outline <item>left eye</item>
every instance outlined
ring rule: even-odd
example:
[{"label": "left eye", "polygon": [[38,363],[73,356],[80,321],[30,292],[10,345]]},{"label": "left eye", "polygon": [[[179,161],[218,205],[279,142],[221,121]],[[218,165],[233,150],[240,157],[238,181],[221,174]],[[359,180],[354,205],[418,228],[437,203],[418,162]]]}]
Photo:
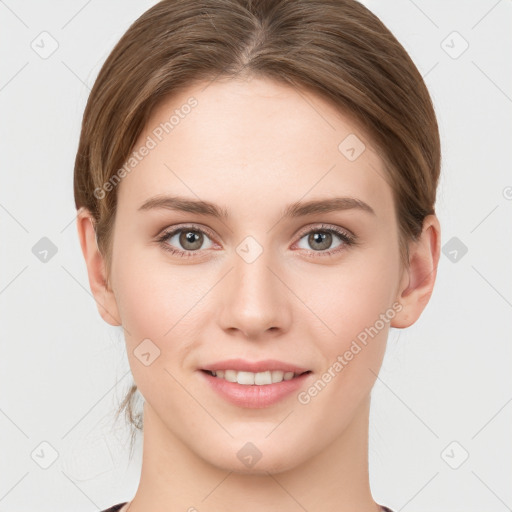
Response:
[{"label": "left eye", "polygon": [[327,249],[332,249],[333,234],[326,231],[312,231],[306,235],[305,235],[299,240],[299,244],[304,239],[309,246],[310,247],[301,247],[301,249],[309,249],[313,248],[314,251],[321,251]]},{"label": "left eye", "polygon": [[[325,228],[320,229],[316,228],[306,233],[299,241],[305,240],[309,247],[304,247],[298,246],[301,248],[318,252],[322,251],[324,252],[328,252],[342,245],[350,245],[352,242],[352,238],[347,234],[332,228]],[[340,241],[336,246],[332,247],[333,240],[333,236],[338,238]]]}]

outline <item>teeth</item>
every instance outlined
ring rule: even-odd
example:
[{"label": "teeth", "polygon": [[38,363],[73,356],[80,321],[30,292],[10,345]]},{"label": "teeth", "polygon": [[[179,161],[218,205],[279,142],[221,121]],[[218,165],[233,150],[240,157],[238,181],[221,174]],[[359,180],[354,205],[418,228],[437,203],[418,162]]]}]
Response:
[{"label": "teeth", "polygon": [[254,384],[259,385],[267,385],[272,383],[272,379],[271,372],[269,371],[264,371],[266,372],[261,372],[252,374],[249,372],[246,373],[251,376],[251,379],[254,374]]},{"label": "teeth", "polygon": [[227,369],[229,370],[220,370],[210,372],[218,378],[222,378],[230,382],[236,382],[243,385],[266,385],[274,383],[278,383],[284,380],[289,380],[301,374],[296,374],[293,372],[284,372],[280,370],[266,371],[256,373],[244,371],[238,371]]}]

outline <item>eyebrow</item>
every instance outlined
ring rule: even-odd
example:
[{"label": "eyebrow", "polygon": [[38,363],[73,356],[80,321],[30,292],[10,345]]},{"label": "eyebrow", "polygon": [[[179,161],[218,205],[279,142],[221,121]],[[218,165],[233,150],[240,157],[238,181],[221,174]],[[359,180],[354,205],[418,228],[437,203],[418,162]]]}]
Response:
[{"label": "eyebrow", "polygon": [[[221,208],[211,202],[186,198],[177,196],[157,195],[145,201],[137,210],[144,211],[155,209],[166,209],[198,214],[226,220],[230,217],[226,208]],[[327,213],[337,211],[356,209],[376,215],[372,207],[363,201],[352,197],[335,197],[331,198],[302,202],[298,201],[291,204],[286,207],[283,212],[282,217],[289,218],[295,218],[320,213]]]}]

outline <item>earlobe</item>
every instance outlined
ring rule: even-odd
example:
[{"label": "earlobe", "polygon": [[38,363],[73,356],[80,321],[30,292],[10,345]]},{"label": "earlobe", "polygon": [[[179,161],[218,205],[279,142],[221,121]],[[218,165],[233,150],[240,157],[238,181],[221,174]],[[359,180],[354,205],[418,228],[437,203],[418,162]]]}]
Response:
[{"label": "earlobe", "polygon": [[428,303],[432,294],[435,282],[440,254],[440,223],[435,215],[428,215],[424,220],[422,233],[419,239],[409,245],[409,268],[404,270],[396,299],[402,304],[402,309],[395,317],[391,323],[391,327],[402,328],[408,327],[416,322]]},{"label": "earlobe", "polygon": [[107,280],[105,262],[104,258],[98,247],[92,214],[85,208],[80,208],[77,215],[77,228],[81,249],[86,263],[90,288],[101,316],[107,323],[113,326],[119,326],[121,323],[117,304],[113,290],[107,286]]}]

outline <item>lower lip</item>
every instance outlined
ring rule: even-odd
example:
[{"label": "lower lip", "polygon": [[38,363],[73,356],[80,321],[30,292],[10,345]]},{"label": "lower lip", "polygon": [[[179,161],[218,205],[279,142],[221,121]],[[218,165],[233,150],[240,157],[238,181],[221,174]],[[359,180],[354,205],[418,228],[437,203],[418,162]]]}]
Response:
[{"label": "lower lip", "polygon": [[270,406],[278,402],[293,393],[298,391],[302,386],[311,373],[305,373],[292,379],[266,385],[243,385],[236,382],[230,382],[222,378],[215,377],[200,369],[200,372],[213,389],[228,401],[237,406],[249,408],[262,408]]}]

